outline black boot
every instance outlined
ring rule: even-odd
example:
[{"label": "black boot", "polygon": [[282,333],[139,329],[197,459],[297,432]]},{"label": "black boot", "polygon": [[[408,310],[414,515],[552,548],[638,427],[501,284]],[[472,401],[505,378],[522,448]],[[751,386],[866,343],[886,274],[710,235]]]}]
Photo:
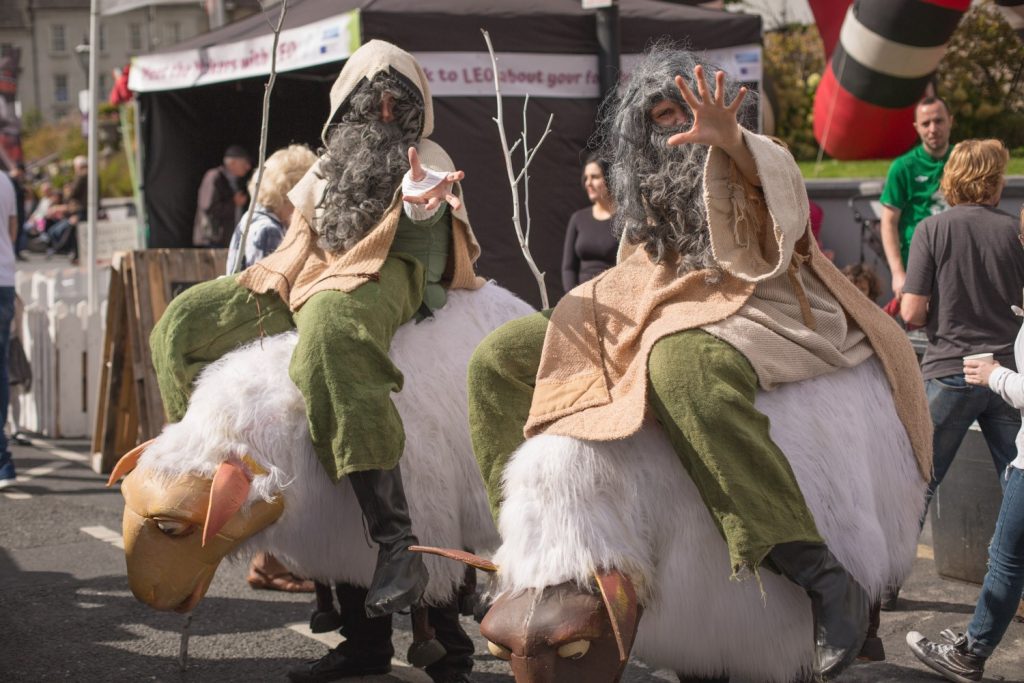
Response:
[{"label": "black boot", "polygon": [[325,633],[339,629],[342,625],[341,617],[335,607],[331,586],[318,582],[314,582],[314,586],[316,598],[316,607],[310,618],[310,629],[312,633]]},{"label": "black boot", "polygon": [[877,635],[880,627],[880,607],[878,603],[874,603],[871,607],[869,615],[869,625],[864,643],[858,656],[858,660],[872,662],[885,661],[886,657],[883,640]]},{"label": "black boot", "polygon": [[438,661],[426,667],[425,671],[434,683],[470,683],[469,675],[473,667],[474,643],[462,627],[459,616],[458,598],[443,606],[432,606],[428,608],[429,620],[435,632],[437,641],[444,647],[445,655]]},{"label": "black boot", "polygon": [[866,636],[869,623],[870,602],[868,594],[842,566],[823,543],[791,542],[776,545],[770,552],[767,559],[786,577],[803,588],[811,599],[814,621],[817,674],[824,679],[833,678],[848,666],[860,652]]},{"label": "black boot", "polygon": [[336,588],[339,605],[340,631],[345,640],[319,660],[312,660],[288,672],[288,678],[293,683],[324,683],[348,678],[388,674],[391,669],[391,660],[394,654],[392,642],[392,619],[390,615],[377,618],[368,617],[363,606],[366,599],[366,590],[338,582]]},{"label": "black boot", "polygon": [[371,470],[349,474],[349,478],[367,524],[370,536],[379,546],[377,563],[365,604],[367,615],[371,617],[383,616],[406,608],[419,601],[426,586],[428,574],[421,555],[407,550],[409,546],[417,544],[418,540],[413,534],[399,466],[397,466],[391,470]]}]

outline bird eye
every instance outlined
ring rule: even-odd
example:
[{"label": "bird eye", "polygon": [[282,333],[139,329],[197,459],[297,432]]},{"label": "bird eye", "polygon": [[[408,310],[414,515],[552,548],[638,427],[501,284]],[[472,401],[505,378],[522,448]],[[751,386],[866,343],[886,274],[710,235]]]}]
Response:
[{"label": "bird eye", "polygon": [[590,641],[582,639],[565,644],[559,647],[557,651],[558,656],[565,659],[571,659],[576,660],[582,658],[589,650],[591,645]]},{"label": "bird eye", "polygon": [[510,650],[487,640],[488,650],[493,656],[506,661],[510,660],[512,654]]},{"label": "bird eye", "polygon": [[187,536],[195,530],[195,525],[186,521],[163,518],[154,518],[153,520],[159,530],[164,534],[170,537],[179,538]]}]

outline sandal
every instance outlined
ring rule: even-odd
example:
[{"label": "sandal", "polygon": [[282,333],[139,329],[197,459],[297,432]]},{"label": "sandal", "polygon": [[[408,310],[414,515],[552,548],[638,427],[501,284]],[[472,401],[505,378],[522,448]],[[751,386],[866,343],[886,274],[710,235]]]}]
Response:
[{"label": "sandal", "polygon": [[303,593],[315,591],[313,581],[299,578],[287,571],[274,574],[267,573],[256,567],[251,567],[246,580],[253,589],[275,590],[284,592]]}]

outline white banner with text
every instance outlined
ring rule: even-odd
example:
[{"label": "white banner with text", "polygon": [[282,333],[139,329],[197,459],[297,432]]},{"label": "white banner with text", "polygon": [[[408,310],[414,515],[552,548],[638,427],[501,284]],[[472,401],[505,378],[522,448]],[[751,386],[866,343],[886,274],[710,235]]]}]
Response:
[{"label": "white banner with text", "polygon": [[[135,92],[146,92],[178,89],[268,75],[271,67],[271,52],[273,48],[273,35],[265,35],[250,39],[206,48],[133,57],[128,86]],[[281,32],[278,47],[276,68],[278,72],[293,71],[308,67],[347,59],[360,44],[360,33],[358,9],[344,14]]]},{"label": "white banner with text", "polygon": [[[520,53],[498,53],[498,74],[502,95],[565,98],[599,98],[598,61],[596,55]],[[488,96],[494,94],[492,62],[488,53],[444,52],[419,52],[414,55],[423,67],[430,83],[432,95],[442,97],[473,96]],[[702,55],[710,62],[719,64],[732,78],[747,82],[760,82],[762,75],[762,54],[760,45],[752,44],[704,51]],[[624,80],[628,80],[629,74],[642,55],[622,55],[621,66]]]}]

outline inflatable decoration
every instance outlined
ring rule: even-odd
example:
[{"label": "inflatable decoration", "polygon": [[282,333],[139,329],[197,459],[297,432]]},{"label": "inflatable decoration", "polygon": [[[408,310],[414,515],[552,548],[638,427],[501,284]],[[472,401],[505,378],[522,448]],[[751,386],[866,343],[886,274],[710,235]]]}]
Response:
[{"label": "inflatable decoration", "polygon": [[836,45],[829,45],[829,25],[837,4],[828,0],[811,0],[816,18],[822,16],[822,34],[829,60],[816,94],[813,113],[815,138],[831,157],[845,160],[895,157],[909,149],[918,140],[913,126],[915,104],[921,99],[970,0],[860,0],[848,8]]}]

